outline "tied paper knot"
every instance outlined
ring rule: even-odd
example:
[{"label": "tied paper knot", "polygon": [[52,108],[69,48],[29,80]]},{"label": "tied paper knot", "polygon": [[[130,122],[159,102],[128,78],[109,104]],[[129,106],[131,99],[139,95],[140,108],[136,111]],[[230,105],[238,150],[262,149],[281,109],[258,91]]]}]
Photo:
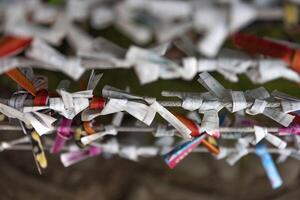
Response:
[{"label": "tied paper knot", "polygon": [[26,92],[17,92],[19,93],[15,93],[9,101],[8,104],[12,106],[12,107],[7,106],[3,104],[0,107],[2,107],[2,112],[6,114],[8,116],[19,119],[19,120],[24,122],[26,125],[30,125],[30,123],[39,135],[43,135],[48,133],[54,129],[55,128],[51,125],[56,121],[56,119],[48,115],[34,111],[32,112],[26,112],[24,108],[23,109],[23,105],[28,93]]},{"label": "tied paper knot", "polygon": [[101,139],[105,136],[108,135],[112,135],[116,136],[118,132],[114,126],[108,125],[103,128],[106,130],[99,132],[95,133],[81,138],[81,142],[83,145],[87,145],[97,140]]},{"label": "tied paper knot", "polygon": [[192,111],[196,110],[200,108],[203,102],[203,99],[201,98],[185,97],[182,102],[182,107],[187,110]]},{"label": "tied paper knot", "polygon": [[[127,112],[134,116],[133,114],[139,115],[146,112],[142,112],[136,109],[140,106],[146,110],[147,115],[143,115],[143,120],[139,120],[144,122],[146,118],[147,119],[151,119],[147,125],[151,125],[150,124],[155,116],[156,112],[158,113],[176,129],[177,129],[183,138],[187,139],[191,139],[190,135],[191,131],[181,122],[170,112],[153,98],[151,97],[144,97],[136,95],[131,94],[121,90],[114,88],[110,86],[106,86],[103,88],[102,95],[105,97],[111,98],[107,105],[101,112],[109,111],[108,104],[113,100],[116,102],[120,102],[125,105],[122,107],[111,104],[111,108],[114,112],[123,110],[127,108],[126,112]],[[142,101],[149,105],[147,105],[140,103],[134,102],[137,100]],[[112,98],[117,98],[115,100]],[[135,117],[138,119],[140,118]]]},{"label": "tied paper knot", "polygon": [[264,112],[265,108],[266,108],[267,102],[263,100],[257,99],[256,98],[253,104],[250,109],[248,109],[247,108],[246,113],[252,115],[256,115]]},{"label": "tied paper knot", "polygon": [[263,87],[245,91],[247,92],[227,90],[207,72],[202,72],[199,76],[198,82],[204,86],[209,91],[205,93],[174,92],[165,91],[161,93],[163,96],[172,97],[174,96],[183,99],[182,107],[188,110],[193,110],[198,109],[198,112],[204,114],[204,119],[201,125],[203,130],[209,132],[214,130],[218,130],[218,112],[225,107],[228,111],[235,112],[244,110],[251,115],[262,114],[286,127],[292,122],[295,117],[292,115],[285,112],[290,111],[295,111],[300,105],[298,99],[284,96],[281,95],[280,100],[283,98],[286,101],[278,101],[278,93],[272,93],[272,97]]},{"label": "tied paper knot", "polygon": [[39,39],[34,39],[29,49],[26,53],[27,56],[34,59],[45,63],[50,65],[57,70],[59,70],[75,80],[78,80],[83,73],[84,73],[85,69],[82,67],[80,58],[67,58],[62,54],[55,49],[50,46],[43,41]]},{"label": "tied paper knot", "polygon": [[167,58],[162,56],[158,53],[152,50],[144,49],[135,46],[131,46],[128,51],[126,55],[126,61],[132,64],[141,84],[144,84],[158,80],[160,78],[166,79],[177,78],[182,78],[186,80],[190,80],[196,75],[197,71],[197,62],[195,58],[186,58],[182,60],[183,66],[181,66],[175,62]]},{"label": "tied paper knot", "polygon": [[65,117],[69,119],[73,119],[76,115],[88,107],[89,107],[89,98],[93,98],[92,90],[88,90],[72,93],[67,92],[63,90],[59,90],[57,91],[61,94],[61,98],[50,98],[49,101],[49,108],[58,112]]}]

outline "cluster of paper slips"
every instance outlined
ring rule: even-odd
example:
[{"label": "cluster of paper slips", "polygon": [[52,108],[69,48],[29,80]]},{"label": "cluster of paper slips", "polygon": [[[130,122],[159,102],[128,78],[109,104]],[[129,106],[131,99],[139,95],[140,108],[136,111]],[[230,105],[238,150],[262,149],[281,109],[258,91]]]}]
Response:
[{"label": "cluster of paper slips", "polygon": [[[0,74],[6,75],[18,84],[16,91],[8,98],[0,98],[0,131],[22,131],[23,136],[18,139],[0,142],[0,151],[9,150],[32,150],[38,170],[42,172],[48,165],[46,156],[49,152],[55,154],[59,153],[62,164],[67,167],[90,157],[101,155],[106,158],[116,155],[135,161],[143,157],[162,156],[171,170],[192,152],[208,152],[217,159],[225,159],[231,166],[250,153],[255,153],[260,157],[273,188],[277,188],[282,185],[282,180],[270,153],[278,154],[277,162],[283,162],[289,157],[300,159],[300,99],[276,90],[269,92],[262,86],[255,89],[240,91],[225,88],[207,72],[216,71],[232,82],[239,82],[239,75],[244,74],[255,84],[261,84],[280,78],[297,83],[300,82],[300,49],[298,45],[287,41],[263,37],[241,32],[244,28],[257,21],[263,22],[280,21],[287,31],[297,30],[299,9],[296,1],[287,1],[280,3],[276,1],[221,1],[135,0],[112,1],[94,0],[74,0],[47,2],[36,0],[0,1],[0,31],[2,35],[0,39]],[[157,97],[142,96],[107,85],[102,88],[102,96],[94,96],[94,90],[101,79],[103,73],[96,73],[96,69],[131,69],[132,67],[141,85],[153,82],[159,79],[180,79],[191,81],[196,77],[207,92],[192,92],[162,91],[161,96],[172,98],[169,100],[161,100]],[[54,92],[48,89],[48,77],[33,73],[33,68],[61,72],[77,82],[85,72],[91,73],[85,89],[77,92],[69,92],[69,80],[61,80]],[[100,31],[109,27],[113,27],[133,41],[131,46],[124,48],[106,38],[94,35],[91,30]],[[148,145],[139,144],[132,133],[139,133],[154,137]],[[126,114],[134,119],[134,125],[130,125],[123,119]],[[172,112],[172,107],[181,107],[185,114]],[[124,133],[131,142],[127,142],[118,136]],[[165,120],[164,124],[155,118],[157,113]],[[110,123],[103,124],[99,118],[106,117]],[[224,42],[229,42],[236,48],[226,48]]]}]

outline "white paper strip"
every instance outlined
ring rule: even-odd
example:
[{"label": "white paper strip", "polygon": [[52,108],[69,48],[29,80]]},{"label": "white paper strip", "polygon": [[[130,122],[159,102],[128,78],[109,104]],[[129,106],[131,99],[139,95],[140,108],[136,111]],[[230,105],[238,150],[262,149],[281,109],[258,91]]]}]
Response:
[{"label": "white paper strip", "polygon": [[269,133],[267,133],[265,137],[266,139],[267,140],[272,144],[277,147],[277,148],[282,149],[286,148],[287,144],[285,141],[274,135]]},{"label": "white paper strip", "polygon": [[295,117],[295,116],[281,112],[280,110],[275,108],[273,109],[269,108],[265,108],[264,112],[262,113],[266,116],[272,119],[286,127],[288,127]]},{"label": "white paper strip", "polygon": [[218,130],[219,128],[219,121],[218,112],[215,110],[209,110],[204,113],[204,116],[202,120],[201,126],[201,130],[202,132],[206,131],[208,134],[213,135],[214,131]]},{"label": "white paper strip", "polygon": [[183,138],[188,139],[192,138],[191,137],[190,132],[191,134],[191,130],[190,130],[179,120],[171,113],[165,108],[162,106],[156,101],[155,101],[149,106],[151,107],[157,112],[167,121],[175,128],[176,128]]},{"label": "white paper strip", "polygon": [[258,126],[254,126],[255,140],[255,144],[258,144],[268,133],[266,128],[263,128]]},{"label": "white paper strip", "polygon": [[247,102],[245,98],[244,93],[240,91],[231,91],[232,101],[233,101],[232,112],[240,111],[241,110],[245,110],[243,109],[247,108]]},{"label": "white paper strip", "polygon": [[227,92],[223,86],[208,73],[206,72],[204,72],[199,75],[199,77],[198,82],[202,84],[207,90],[211,92],[216,96],[219,98],[223,98],[227,96]]}]

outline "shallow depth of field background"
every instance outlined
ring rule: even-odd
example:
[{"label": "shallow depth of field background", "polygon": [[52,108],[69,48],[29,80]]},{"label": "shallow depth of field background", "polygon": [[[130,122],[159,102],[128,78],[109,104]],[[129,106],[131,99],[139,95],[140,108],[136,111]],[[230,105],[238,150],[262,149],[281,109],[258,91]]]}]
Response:
[{"label": "shallow depth of field background", "polygon": [[[146,200],[155,199],[170,200],[227,199],[300,199],[300,184],[299,180],[300,162],[291,158],[284,163],[277,165],[283,180],[283,186],[277,190],[273,190],[258,157],[254,155],[247,156],[234,166],[230,166],[223,160],[216,160],[210,154],[192,154],[182,161],[175,170],[170,170],[161,157],[143,159],[137,163],[117,157],[107,159],[97,156],[65,169],[59,161],[59,155],[47,154],[49,167],[43,175],[39,175],[34,163],[31,152],[8,151],[0,153],[0,199],[27,199],[36,200],[40,199],[89,200],[103,199],[108,200]],[[100,95],[102,87],[107,84],[123,89],[129,85],[132,92],[137,94],[160,97],[160,90],[170,90],[198,92],[203,92],[204,88],[195,79],[190,82],[179,80],[162,80],[149,84],[140,86],[133,70],[104,70],[104,75],[95,93]],[[300,41],[299,34],[291,34],[282,30],[282,24],[277,23],[261,24],[257,22],[243,31],[295,42]],[[270,91],[277,89],[300,98],[299,85],[281,79],[262,85]],[[94,36],[100,35],[113,41],[126,48],[133,43],[112,27],[100,31],[90,30]],[[254,85],[244,76],[240,76],[240,83],[231,83],[227,81],[217,73],[212,73],[225,87],[237,90],[245,90],[260,86]],[[16,84],[1,74],[0,79],[0,91],[1,97],[9,97],[16,88]],[[60,80],[68,78],[60,73],[36,70],[37,74],[43,74],[49,77],[49,89],[54,90]],[[0,133],[1,140],[14,137],[11,133]],[[80,90],[80,82],[72,83],[71,91]],[[89,71],[82,78],[83,82],[88,80]],[[233,47],[228,39],[226,46]],[[67,48],[64,43],[60,50]]]}]

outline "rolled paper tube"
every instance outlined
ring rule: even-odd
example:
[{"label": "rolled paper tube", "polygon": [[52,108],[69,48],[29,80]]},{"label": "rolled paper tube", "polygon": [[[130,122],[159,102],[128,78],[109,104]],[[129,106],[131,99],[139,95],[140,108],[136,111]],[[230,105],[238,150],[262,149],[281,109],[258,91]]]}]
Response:
[{"label": "rolled paper tube", "polygon": [[[191,136],[196,137],[200,136],[200,127],[197,123],[192,120],[191,120],[184,116],[177,113],[174,113],[175,116],[191,130]],[[219,152],[220,152],[218,148],[208,142],[207,140],[203,139],[202,143],[211,153],[215,154],[219,154]]]},{"label": "rolled paper tube", "polygon": [[96,146],[90,146],[89,148],[85,150],[81,150],[65,153],[61,154],[61,161],[65,167],[67,167],[74,164],[79,162],[90,157],[96,156],[100,154],[101,154],[101,148]]},{"label": "rolled paper tube", "polygon": [[[0,43],[0,58],[8,57],[11,56],[15,55],[20,52],[27,46],[31,43],[31,38],[21,38],[9,36],[5,36],[1,38]],[[19,85],[26,90],[35,97],[36,91],[36,90],[34,86],[31,81],[26,78],[23,73],[16,68],[17,69],[12,69],[5,72],[7,76],[8,76],[13,80]]]},{"label": "rolled paper tube", "polygon": [[22,51],[25,48],[31,43],[32,39],[30,38],[23,38],[11,36],[5,36],[0,39],[0,57],[6,57],[15,55]]},{"label": "rolled paper tube", "polygon": [[51,149],[51,153],[59,153],[64,146],[66,141],[72,136],[73,132],[72,133],[71,128],[72,120],[65,118],[63,118],[58,129],[56,136],[55,141]]},{"label": "rolled paper tube", "polygon": [[173,113],[177,118],[191,130],[191,136],[195,137],[200,136],[201,130],[199,125],[192,120],[182,115],[177,113]]},{"label": "rolled paper tube", "polygon": [[94,134],[96,132],[93,128],[92,126],[92,122],[90,121],[86,121],[84,122],[83,123],[83,127],[87,134],[90,135]]},{"label": "rolled paper tube", "polygon": [[287,46],[267,39],[259,38],[255,36],[247,34],[242,33],[238,33],[233,36],[233,41],[236,46],[237,47],[242,49],[252,54],[260,54],[276,58],[281,59],[285,62],[294,70],[299,73],[300,73],[300,51],[296,49]]},{"label": "rolled paper tube", "polygon": [[233,42],[235,46],[248,52],[252,54],[260,54],[264,55],[281,59],[285,61],[286,63],[291,64],[295,51],[295,50],[285,45],[281,44],[265,39],[254,36],[249,34],[242,33],[238,33],[233,36]]},{"label": "rolled paper tube", "polygon": [[300,51],[297,50],[294,54],[293,59],[291,64],[291,68],[297,72],[300,73]]},{"label": "rolled paper tube", "polygon": [[43,106],[47,105],[48,101],[48,91],[44,89],[45,90],[42,90],[38,91],[35,97],[33,102],[34,106]]},{"label": "rolled paper tube", "polygon": [[203,139],[202,144],[212,153],[216,155],[220,153],[220,150],[215,146],[208,142],[207,140]]},{"label": "rolled paper tube", "polygon": [[270,154],[265,144],[261,144],[256,145],[256,154],[260,157],[264,168],[266,172],[271,184],[273,189],[277,189],[278,188],[282,185],[282,180],[278,171]]},{"label": "rolled paper tube", "polygon": [[163,157],[165,161],[169,167],[171,169],[175,168],[179,162],[183,159],[197,147],[203,140],[206,136],[206,134],[204,134],[196,138],[191,141],[188,141],[176,147],[168,153],[163,156]]},{"label": "rolled paper tube", "polygon": [[100,97],[93,97],[90,104],[90,109],[97,109],[102,110],[104,108],[105,104],[105,102],[106,102],[104,98]]},{"label": "rolled paper tube", "polygon": [[288,127],[286,128],[279,128],[278,133],[279,131],[279,135],[300,135],[300,125],[298,124],[293,124]]},{"label": "rolled paper tube", "polygon": [[7,76],[8,76],[24,89],[30,93],[31,95],[35,96],[36,94],[36,90],[34,86],[30,80],[25,77],[25,76],[19,69],[15,68],[5,72]]}]

